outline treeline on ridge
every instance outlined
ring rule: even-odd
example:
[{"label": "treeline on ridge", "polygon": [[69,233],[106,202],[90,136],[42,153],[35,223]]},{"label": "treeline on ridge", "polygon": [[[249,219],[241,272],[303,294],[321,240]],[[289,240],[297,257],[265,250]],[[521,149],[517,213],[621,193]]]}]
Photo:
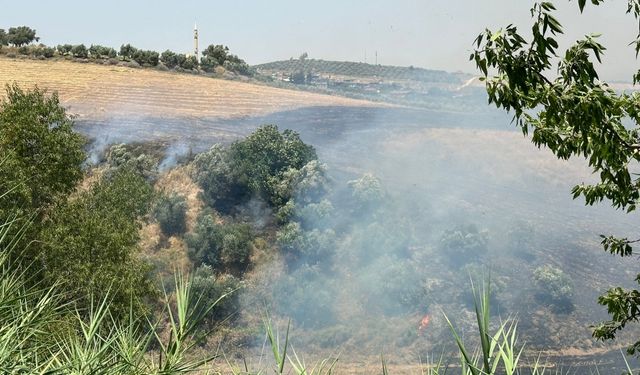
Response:
[{"label": "treeline on ridge", "polygon": [[[185,71],[202,71],[206,73],[222,73],[226,71],[245,76],[252,76],[254,72],[247,63],[236,55],[232,54],[227,46],[211,44],[202,51],[202,56],[199,62],[195,56],[175,52],[168,50],[161,53],[156,51],[139,49],[129,44],[123,44],[118,51],[111,47],[93,44],[88,47],[83,44],[74,45],[64,44],[53,47],[42,44],[30,45],[34,42],[38,42],[40,38],[36,34],[36,30],[26,26],[12,27],[6,31],[0,28],[0,52],[10,57],[20,55],[43,59],[60,57],[85,60],[110,64],[126,64],[130,66],[156,67],[162,69],[169,69]],[[2,46],[10,46],[10,50],[2,51]]]}]

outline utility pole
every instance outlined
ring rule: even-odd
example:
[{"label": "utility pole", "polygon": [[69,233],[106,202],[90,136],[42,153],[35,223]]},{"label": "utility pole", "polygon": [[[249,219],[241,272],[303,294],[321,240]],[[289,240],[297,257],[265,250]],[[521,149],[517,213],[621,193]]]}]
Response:
[{"label": "utility pole", "polygon": [[375,65],[378,65],[378,54],[376,49],[375,54]]}]

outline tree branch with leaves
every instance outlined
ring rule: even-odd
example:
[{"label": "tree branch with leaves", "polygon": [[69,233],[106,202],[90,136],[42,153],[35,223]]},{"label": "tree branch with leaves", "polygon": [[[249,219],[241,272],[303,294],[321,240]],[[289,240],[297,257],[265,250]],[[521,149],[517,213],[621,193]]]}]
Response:
[{"label": "tree branch with leaves", "polygon": [[[588,206],[607,200],[616,208],[630,212],[635,210],[640,200],[640,178],[632,172],[640,166],[640,93],[618,93],[599,77],[594,61],[600,62],[605,50],[597,34],[587,35],[560,54],[558,41],[564,28],[554,15],[556,8],[552,2],[538,2],[531,9],[532,25],[530,35],[521,34],[515,25],[511,25],[496,31],[486,30],[474,40],[475,50],[470,57],[482,75],[480,79],[485,82],[489,103],[512,114],[514,122],[526,136],[531,133],[531,140],[538,147],[545,146],[557,157],[565,160],[575,156],[583,156],[600,181],[594,184],[579,184],[572,189],[573,198],[583,197]],[[640,320],[640,291],[616,287],[611,289],[597,301],[607,307],[611,320],[594,327],[593,336],[601,340],[610,340],[629,323]],[[602,236],[602,245],[606,251],[625,257],[633,255],[633,244],[639,240],[620,239],[612,236]],[[630,44],[635,48],[636,56],[640,53],[640,0],[628,0],[627,12],[638,21],[638,33]],[[633,354],[640,350],[640,340],[629,347],[628,353]],[[577,0],[578,8],[581,13],[587,4],[587,0]],[[632,76],[634,84],[640,82],[640,71]],[[590,0],[591,5],[600,5],[604,0]],[[640,273],[635,279],[640,285]]]}]

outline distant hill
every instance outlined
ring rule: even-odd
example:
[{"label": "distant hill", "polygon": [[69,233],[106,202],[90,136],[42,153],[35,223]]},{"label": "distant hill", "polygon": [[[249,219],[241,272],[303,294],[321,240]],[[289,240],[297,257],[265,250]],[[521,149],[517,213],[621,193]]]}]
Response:
[{"label": "distant hill", "polygon": [[334,61],[311,59],[290,59],[252,66],[258,73],[257,77],[274,86],[343,96],[351,98],[390,103],[413,107],[452,112],[487,112],[488,108],[485,90],[471,74],[457,73],[413,67],[408,67],[377,65],[358,62]]},{"label": "distant hill", "polygon": [[312,72],[316,74],[326,74],[368,78],[375,78],[387,80],[417,80],[427,82],[440,83],[461,84],[473,77],[471,75],[462,73],[450,73],[445,71],[424,69],[425,68],[378,65],[358,62],[338,61],[330,61],[318,59],[289,59],[256,65],[253,67],[260,71],[264,72],[271,71],[278,71],[291,74],[300,71]]}]

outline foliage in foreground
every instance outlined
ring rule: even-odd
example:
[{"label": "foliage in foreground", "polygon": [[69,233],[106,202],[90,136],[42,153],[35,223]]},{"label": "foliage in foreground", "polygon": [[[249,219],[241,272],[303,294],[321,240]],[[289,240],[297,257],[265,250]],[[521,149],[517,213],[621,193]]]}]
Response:
[{"label": "foliage in foreground", "polygon": [[190,353],[196,344],[195,336],[197,328],[204,318],[226,294],[206,306],[202,305],[198,296],[194,294],[191,282],[180,275],[176,276],[174,303],[165,293],[163,315],[160,321],[167,322],[164,327],[157,323],[149,323],[131,312],[128,319],[119,320],[111,312],[110,295],[94,300],[88,311],[74,310],[59,286],[47,288],[29,283],[29,270],[22,271],[12,265],[10,254],[19,250],[19,236],[27,228],[13,228],[19,222],[14,218],[0,224],[0,372],[5,373],[113,374],[174,374],[187,373],[202,369],[214,356],[194,360]]},{"label": "foliage in foreground", "polygon": [[[640,161],[640,93],[618,93],[599,78],[593,58],[599,62],[606,48],[598,42],[598,35],[589,35],[577,41],[562,54],[558,53],[559,35],[563,34],[563,27],[554,16],[555,6],[550,2],[538,2],[530,9],[533,20],[531,37],[527,41],[513,24],[496,31],[486,30],[475,39],[476,51],[470,55],[484,79],[490,103],[514,114],[514,121],[525,135],[532,131],[532,142],[539,147],[544,146],[560,159],[568,159],[573,156],[583,156],[601,181],[592,185],[581,184],[574,187],[573,198],[582,197],[589,206],[607,199],[615,207],[629,212],[635,210],[640,200],[640,179],[634,173]],[[593,331],[594,338],[610,340],[629,323],[640,320],[640,290],[615,287],[599,298],[599,303],[606,307],[612,319],[600,324]],[[601,236],[605,251],[622,256],[631,256],[633,251],[631,244],[639,240]],[[640,0],[629,0],[627,10],[640,23]],[[637,54],[640,50],[640,34],[631,42]],[[627,349],[631,355],[640,349],[640,340]],[[578,0],[581,13],[587,4],[587,0]],[[640,82],[640,71],[633,76],[634,83]],[[599,5],[604,1],[592,0],[590,4]],[[635,280],[640,281],[640,273]]]}]

